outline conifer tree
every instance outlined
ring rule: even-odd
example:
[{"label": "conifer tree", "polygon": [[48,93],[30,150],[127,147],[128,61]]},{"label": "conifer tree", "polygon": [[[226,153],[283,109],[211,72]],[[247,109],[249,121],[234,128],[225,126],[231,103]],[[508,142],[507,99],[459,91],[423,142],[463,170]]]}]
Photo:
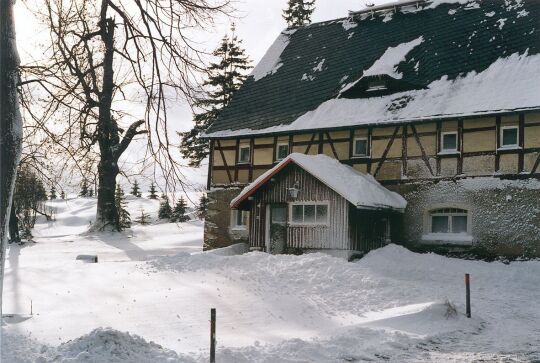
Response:
[{"label": "conifer tree", "polygon": [[149,190],[150,196],[149,194],[149,199],[158,199],[158,197],[156,189],[154,182],[151,182],[151,185]]},{"label": "conifer tree", "polygon": [[91,186],[88,190],[88,197],[94,197],[94,188],[92,187]]},{"label": "conifer tree", "polygon": [[83,179],[81,186],[81,190],[79,195],[82,197],[89,197],[88,184],[86,179]]},{"label": "conifer tree", "polygon": [[197,215],[199,219],[205,219],[206,217],[208,208],[209,200],[205,194],[202,194],[199,201],[199,205],[197,207]]},{"label": "conifer tree", "polygon": [[66,198],[65,190],[64,192],[62,189],[61,194],[60,196],[62,200],[65,200]]},{"label": "conifer tree", "polygon": [[185,222],[190,220],[190,218],[185,214],[186,212],[187,204],[183,197],[180,197],[174,209],[171,217],[171,221],[174,222]]},{"label": "conifer tree", "polygon": [[162,200],[168,200],[167,195],[166,197],[165,193],[162,193],[160,197]]},{"label": "conifer tree", "polygon": [[140,213],[140,214],[135,221],[140,224],[142,225],[146,225],[150,224],[150,216],[149,214],[145,212],[143,208],[141,208]]},{"label": "conifer tree", "polygon": [[170,204],[168,199],[165,198],[160,204],[160,207],[158,213],[158,218],[161,219],[171,219],[172,217],[172,208]]},{"label": "conifer tree", "polygon": [[141,197],[142,195],[140,191],[140,189],[137,180],[134,180],[133,186],[132,187],[131,194],[136,197]]},{"label": "conifer tree", "polygon": [[289,28],[300,27],[311,23],[311,16],[315,9],[315,0],[289,0],[287,8],[283,12],[283,17],[286,21]]},{"label": "conifer tree", "polygon": [[115,196],[115,201],[116,207],[118,211],[118,215],[117,226],[115,226],[117,230],[122,230],[126,228],[131,228],[131,217],[129,212],[127,211],[126,206],[125,198],[123,190],[119,184],[117,185]]},{"label": "conifer tree", "polygon": [[54,200],[57,199],[56,189],[54,185],[53,184],[50,191],[49,198],[50,200]]},{"label": "conifer tree", "polygon": [[183,157],[189,160],[189,165],[198,167],[203,159],[208,155],[209,151],[208,141],[200,137],[207,130],[217,117],[222,109],[229,103],[234,94],[240,87],[247,77],[247,71],[251,68],[249,59],[242,47],[242,42],[235,33],[234,23],[231,29],[231,34],[224,37],[220,45],[213,53],[217,61],[210,64],[207,70],[208,77],[203,85],[205,89],[204,96],[196,99],[195,106],[201,112],[194,114],[194,127],[189,131],[179,134],[182,140],[180,148]]}]

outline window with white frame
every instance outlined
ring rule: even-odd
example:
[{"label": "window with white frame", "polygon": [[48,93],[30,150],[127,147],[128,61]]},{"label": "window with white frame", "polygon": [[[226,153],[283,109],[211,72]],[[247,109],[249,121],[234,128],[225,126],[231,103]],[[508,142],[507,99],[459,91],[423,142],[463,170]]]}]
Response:
[{"label": "window with white frame", "polygon": [[442,132],[441,135],[441,152],[457,152],[458,150],[458,133],[457,131],[454,131],[450,132]]},{"label": "window with white frame", "polygon": [[278,161],[282,160],[288,156],[289,154],[289,143],[278,143],[276,147],[276,160]]},{"label": "window with white frame", "polygon": [[355,157],[364,157],[369,155],[369,145],[368,138],[357,138],[354,140],[353,155]]},{"label": "window with white frame", "polygon": [[456,208],[443,208],[430,211],[431,225],[431,233],[460,234],[466,234],[468,231],[469,215],[467,210]]},{"label": "window with white frame", "polygon": [[234,229],[246,229],[248,224],[249,218],[249,211],[239,210],[232,210],[231,217],[231,228]]},{"label": "window with white frame", "polygon": [[249,145],[241,145],[239,146],[238,155],[238,163],[245,164],[250,162],[251,154],[251,149]]},{"label": "window with white frame", "polygon": [[503,126],[501,129],[500,140],[500,144],[502,148],[509,147],[515,147],[519,146],[519,130],[518,126]]},{"label": "window with white frame", "polygon": [[290,203],[290,223],[293,225],[328,225],[328,212],[329,206],[327,202],[299,202],[295,203]]}]

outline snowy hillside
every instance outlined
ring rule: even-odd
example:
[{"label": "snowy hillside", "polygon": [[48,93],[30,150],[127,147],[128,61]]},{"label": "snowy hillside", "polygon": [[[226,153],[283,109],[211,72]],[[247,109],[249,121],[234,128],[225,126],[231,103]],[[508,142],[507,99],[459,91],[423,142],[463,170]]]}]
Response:
[{"label": "snowy hillside", "polygon": [[[203,223],[196,221],[179,224],[156,222],[148,226],[137,226],[119,235],[108,234],[86,235],[85,231],[94,213],[95,199],[76,199],[53,202],[58,211],[55,222],[40,221],[36,228],[36,243],[9,247],[6,264],[4,314],[12,314],[4,320],[4,362],[208,362],[209,308],[217,307],[218,363],[273,362],[437,361],[442,362],[506,359],[519,362],[540,359],[540,262],[490,263],[451,259],[431,254],[419,255],[394,244],[372,252],[362,260],[353,263],[321,254],[298,256],[274,256],[263,253],[234,254],[234,249],[201,254]],[[159,202],[145,199],[129,199],[129,208],[133,216],[142,207],[155,218]],[[472,320],[464,317],[464,272],[472,275]],[[80,254],[99,255],[98,264],[75,261]],[[447,299],[456,305],[458,314],[448,316]]]}]

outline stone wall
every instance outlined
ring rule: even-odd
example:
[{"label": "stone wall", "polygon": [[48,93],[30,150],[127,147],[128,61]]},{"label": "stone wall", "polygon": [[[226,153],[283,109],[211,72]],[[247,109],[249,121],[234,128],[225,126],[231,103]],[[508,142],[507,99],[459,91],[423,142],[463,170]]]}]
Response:
[{"label": "stone wall", "polygon": [[429,210],[440,207],[451,207],[467,209],[470,217],[469,221],[474,247],[479,247],[491,253],[503,256],[540,256],[540,180],[535,179],[513,180],[504,180],[486,177],[463,179],[454,181],[426,182],[387,186],[387,188],[395,191],[404,196],[408,203],[403,225],[403,243],[411,245],[422,243],[422,237],[426,233],[426,221],[429,217]]},{"label": "stone wall", "polygon": [[231,230],[231,210],[229,207],[230,201],[240,193],[241,188],[227,188],[225,189],[214,189],[208,192],[209,203],[207,215],[205,222],[204,233],[204,250],[226,247],[238,243],[248,243],[248,229],[244,230]]}]

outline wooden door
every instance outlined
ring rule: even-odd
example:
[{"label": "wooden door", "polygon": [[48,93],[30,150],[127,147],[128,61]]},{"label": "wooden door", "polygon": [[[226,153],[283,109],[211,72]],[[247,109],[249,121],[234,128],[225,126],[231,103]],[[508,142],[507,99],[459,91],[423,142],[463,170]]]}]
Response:
[{"label": "wooden door", "polygon": [[270,211],[269,246],[269,252],[272,254],[280,254],[284,253],[286,249],[287,231],[287,204],[270,204]]}]

